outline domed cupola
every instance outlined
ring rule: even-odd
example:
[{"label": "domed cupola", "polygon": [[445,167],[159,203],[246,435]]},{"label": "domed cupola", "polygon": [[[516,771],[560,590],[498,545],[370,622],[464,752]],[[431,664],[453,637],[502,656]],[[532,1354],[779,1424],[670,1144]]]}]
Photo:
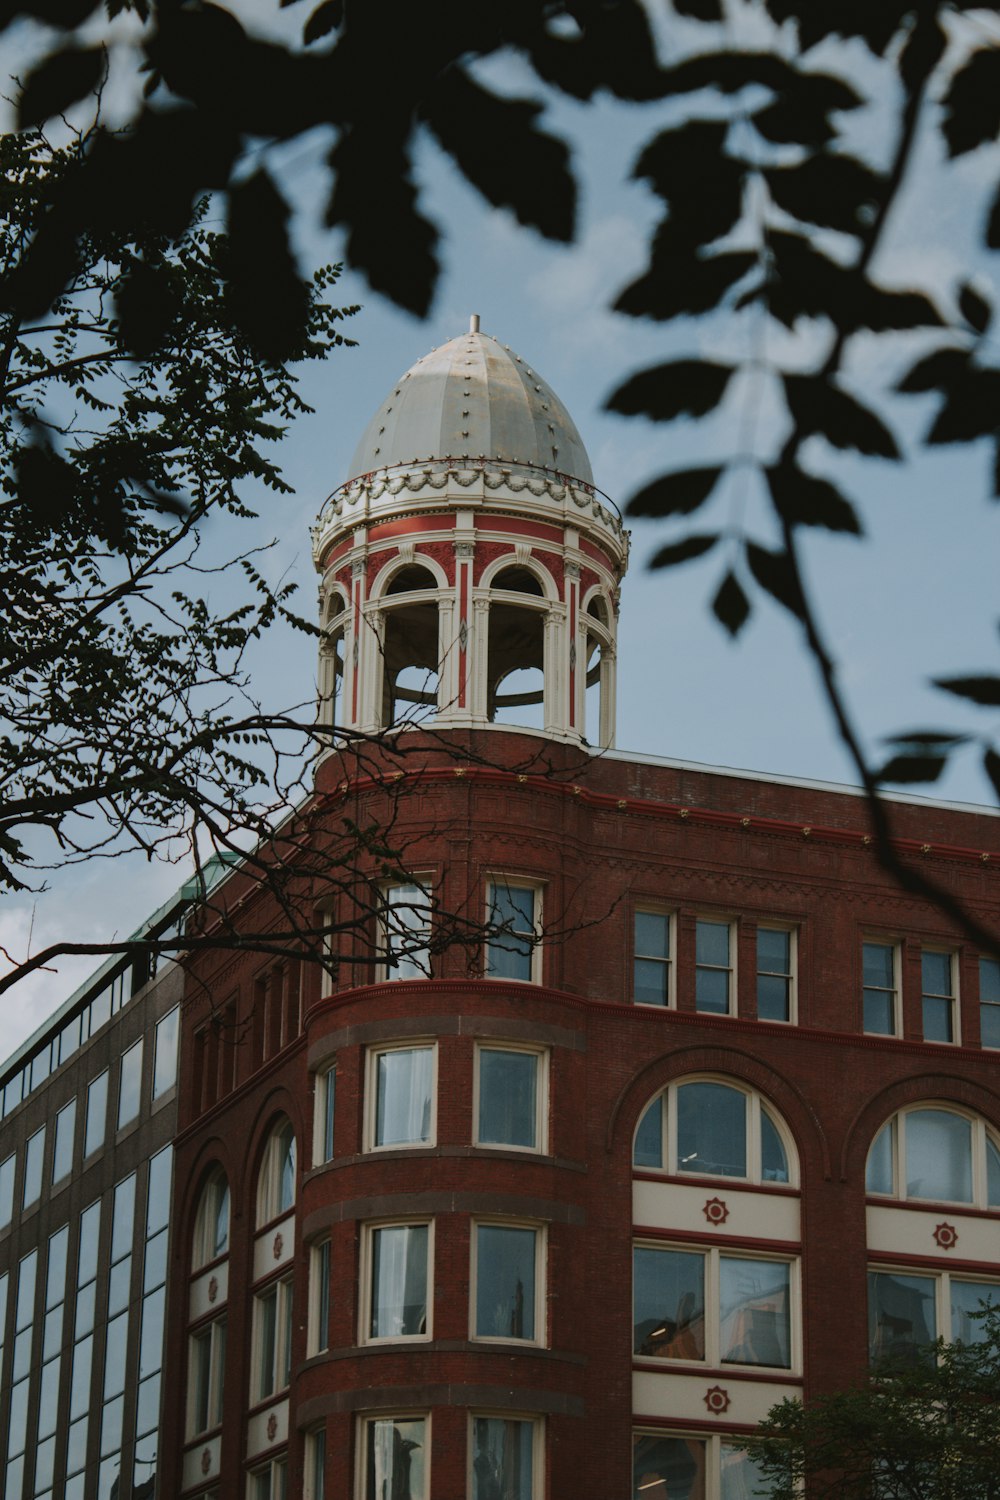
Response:
[{"label": "domed cupola", "polygon": [[365,732],[434,721],[437,727],[506,725],[539,730],[548,736],[609,746],[614,736],[614,668],[618,586],[627,564],[628,538],[615,505],[595,489],[589,458],[572,418],[548,384],[519,356],[480,330],[474,316],[469,332],[428,353],[397,381],[369,424],[355,452],[347,481],[328,498],[313,534],[314,558],[322,579],[320,695],[326,721]]}]

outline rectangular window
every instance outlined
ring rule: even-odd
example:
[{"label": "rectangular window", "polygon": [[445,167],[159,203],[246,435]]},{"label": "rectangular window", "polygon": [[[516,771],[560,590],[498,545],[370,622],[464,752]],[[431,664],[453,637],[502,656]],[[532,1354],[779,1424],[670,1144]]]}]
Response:
[{"label": "rectangular window", "polygon": [[751,1461],[745,1449],[718,1436],[687,1436],[659,1431],[633,1433],[633,1493],[637,1496],[674,1500],[746,1500],[771,1493],[758,1466]]},{"label": "rectangular window", "polygon": [[58,1112],[56,1120],[51,1182],[56,1183],[69,1174],[72,1166],[75,1131],[76,1099],[74,1098]]},{"label": "rectangular window", "polygon": [[308,1351],[311,1356],[329,1347],[331,1241],[326,1239],[311,1250],[310,1291],[310,1304]]},{"label": "rectangular window", "polygon": [[473,1297],[473,1338],[544,1343],[543,1312],[544,1304],[542,1254],[544,1235],[540,1229],[495,1223],[473,1224],[473,1260],[472,1275]]},{"label": "rectangular window", "polygon": [[326,1436],[324,1427],[308,1433],[306,1441],[305,1479],[305,1493],[304,1500],[324,1500],[325,1489],[326,1451]]},{"label": "rectangular window", "polygon": [[368,1084],[369,1102],[369,1141],[371,1149],[432,1144],[435,1133],[435,1075],[436,1047],[431,1044],[370,1051]]},{"label": "rectangular window", "polygon": [[84,1154],[86,1158],[104,1145],[106,1133],[108,1086],[108,1071],[106,1070],[91,1082],[88,1088]]},{"label": "rectangular window", "polygon": [[45,1126],[28,1138],[26,1146],[22,1200],[22,1208],[26,1208],[38,1200],[41,1194],[45,1140]]},{"label": "rectangular window", "polygon": [[385,886],[382,895],[383,907],[381,921],[385,958],[386,978],[398,980],[420,979],[429,977],[430,969],[428,946],[431,926],[431,895],[424,886],[416,882]]},{"label": "rectangular window", "polygon": [[249,1477],[248,1500],[287,1500],[287,1461],[284,1456],[271,1462],[264,1467],[254,1470]]},{"label": "rectangular window", "polygon": [[786,1369],[792,1368],[792,1263],[787,1261],[727,1255],[718,1250],[696,1251],[657,1246],[634,1246],[634,1353],[644,1357]]},{"label": "rectangular window", "polygon": [[540,1424],[534,1419],[503,1416],[476,1416],[472,1416],[472,1438],[470,1446],[471,1494],[474,1500],[494,1500],[497,1496],[507,1500],[533,1500],[542,1493],[538,1472],[541,1454]]},{"label": "rectangular window", "polygon": [[367,1307],[363,1332],[364,1342],[384,1339],[425,1338],[430,1336],[428,1295],[431,1248],[431,1225],[426,1223],[368,1227],[367,1250],[369,1262]]},{"label": "rectangular window", "polygon": [[487,974],[493,978],[530,982],[537,978],[536,969],[537,964],[540,892],[534,887],[498,881],[488,885],[488,924],[496,931],[487,944]]},{"label": "rectangular window", "polygon": [[291,1280],[276,1282],[254,1298],[254,1314],[256,1347],[254,1399],[259,1401],[287,1388],[290,1380],[291,1358],[293,1286]]},{"label": "rectangular window", "polygon": [[924,1040],[948,1043],[956,1042],[958,1036],[953,956],[946,952],[923,950],[921,956],[923,1033]]},{"label": "rectangular window", "polygon": [[932,1275],[918,1275],[892,1270],[873,1270],[868,1275],[869,1352],[872,1365],[887,1361],[912,1363],[919,1357],[932,1364],[935,1352],[929,1347],[938,1336],[967,1343],[983,1341],[985,1334],[982,1315],[987,1306],[1000,1306],[1000,1283],[966,1278],[945,1271]]},{"label": "rectangular window", "polygon": [[12,1154],[0,1164],[0,1228],[4,1227],[12,1221],[13,1209],[16,1156]]},{"label": "rectangular window", "polygon": [[1000,1048],[1000,960],[991,958],[980,958],[979,963],[980,993],[980,1022],[981,1044],[985,1047]]},{"label": "rectangular window", "polygon": [[672,1003],[671,921],[669,913],[637,910],[634,915],[633,997],[635,1003],[667,1006]]},{"label": "rectangular window", "polygon": [[179,1007],[175,1007],[159,1020],[156,1026],[154,1044],[154,1064],[152,1094],[154,1100],[160,1097],[173,1087],[176,1081],[179,1019]]},{"label": "rectangular window", "polygon": [[732,931],[729,923],[698,918],[696,925],[696,965],[695,988],[696,1009],[703,1013],[725,1015],[731,1014],[734,990],[732,964]]},{"label": "rectangular window", "polygon": [[142,1038],[122,1055],[120,1062],[117,1126],[119,1130],[136,1118],[139,1113],[142,1065]]},{"label": "rectangular window", "polygon": [[547,1055],[539,1052],[481,1045],[476,1050],[475,1111],[477,1145],[500,1146],[529,1151],[546,1151],[547,1099]]},{"label": "rectangular window", "polygon": [[367,1500],[380,1500],[384,1497],[399,1496],[409,1500],[429,1500],[429,1419],[423,1416],[400,1415],[363,1419],[363,1437],[359,1446],[362,1472],[360,1477],[359,1494]]},{"label": "rectangular window", "polygon": [[314,1163],[318,1165],[332,1159],[334,1154],[334,1135],[336,1084],[336,1067],[332,1066],[325,1071],[316,1075],[315,1084],[314,1155]]},{"label": "rectangular window", "polygon": [[897,970],[897,950],[893,944],[864,942],[862,948],[863,994],[863,1028],[866,1033],[881,1035],[899,1035],[899,1012]]},{"label": "rectangular window", "polygon": [[787,929],[757,927],[757,1019],[787,1023],[794,1020],[793,932]]},{"label": "rectangular window", "polygon": [[226,1322],[224,1317],[192,1334],[189,1343],[189,1428],[192,1438],[221,1424],[222,1417],[225,1370]]}]

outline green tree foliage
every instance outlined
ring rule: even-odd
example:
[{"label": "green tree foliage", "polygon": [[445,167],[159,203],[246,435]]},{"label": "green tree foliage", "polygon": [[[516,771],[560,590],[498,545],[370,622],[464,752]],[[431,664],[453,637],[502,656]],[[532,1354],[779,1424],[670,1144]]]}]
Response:
[{"label": "green tree foliage", "polygon": [[821,1397],[807,1405],[789,1399],[773,1407],[748,1448],[765,1481],[757,1491],[773,1500],[953,1500],[996,1500],[1000,1493],[1000,1427],[995,1419],[1000,1392],[1000,1312],[995,1307],[984,1313],[977,1342],[939,1342],[908,1365],[879,1368],[864,1386]]},{"label": "green tree foliage", "polygon": [[[281,495],[289,491],[268,449],[305,407],[286,363],[260,355],[243,334],[230,278],[232,249],[195,208],[193,225],[172,242],[133,223],[80,233],[72,274],[41,318],[10,300],[0,317],[0,511],[2,612],[0,630],[0,888],[36,886],[47,864],[137,849],[153,854],[175,852],[178,834],[190,841],[206,830],[217,846],[237,828],[267,829],[270,774],[255,745],[271,728],[248,696],[242,658],[250,641],[280,615],[289,621],[288,588],[271,588],[252,554],[213,564],[205,554],[206,522],[248,515],[240,491],[251,480]],[[5,211],[0,229],[0,272],[15,282],[40,221],[82,170],[90,144],[86,137],[58,150],[31,132],[0,139]],[[338,327],[344,314],[325,300],[337,270],[327,267],[304,290],[305,315],[290,353],[298,360],[320,359],[345,341]],[[240,574],[237,604],[218,613],[205,602],[221,571]],[[132,337],[125,345],[117,312],[132,306]]]}]

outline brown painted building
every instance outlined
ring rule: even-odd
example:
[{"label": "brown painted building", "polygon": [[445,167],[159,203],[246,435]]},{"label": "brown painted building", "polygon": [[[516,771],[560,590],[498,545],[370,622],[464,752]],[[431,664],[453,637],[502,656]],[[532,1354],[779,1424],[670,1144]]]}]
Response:
[{"label": "brown painted building", "polygon": [[[903,892],[876,860],[860,795],[814,784],[632,757],[613,750],[615,625],[628,539],[558,398],[522,360],[474,328],[416,364],[388,395],[313,535],[324,603],[320,690],[331,720],[364,733],[391,730],[408,757],[363,764],[332,750],[318,768],[314,815],[386,818],[406,853],[407,880],[365,870],[382,903],[363,936],[329,968],[218,953],[197,959],[183,1015],[160,1493],[189,1498],[416,1500],[734,1500],[754,1490],[740,1444],[776,1399],[837,1387],[884,1353],[975,1330],[968,1316],[1000,1283],[1000,965],[927,901]],[[955,892],[980,921],[1000,931],[1000,823],[989,813],[900,797],[891,812],[902,859]],[[487,925],[481,944],[440,940],[453,914]],[[251,928],[269,919],[235,874],[227,887]]]}]

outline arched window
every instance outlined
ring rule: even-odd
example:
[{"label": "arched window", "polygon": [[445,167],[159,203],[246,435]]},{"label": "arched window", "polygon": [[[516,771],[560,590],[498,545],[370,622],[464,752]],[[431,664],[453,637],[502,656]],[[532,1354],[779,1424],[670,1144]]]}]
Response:
[{"label": "arched window", "polygon": [[757,1092],[710,1078],[698,1078],[672,1084],[651,1102],[640,1119],[634,1138],[633,1166],[675,1175],[717,1176],[761,1184],[787,1184],[795,1181],[795,1154],[786,1131]]},{"label": "arched window", "polygon": [[229,1246],[230,1204],[230,1192],[226,1173],[218,1167],[209,1176],[202,1190],[195,1221],[192,1255],[192,1270],[196,1270],[227,1253]]},{"label": "arched window", "polygon": [[258,1182],[257,1223],[259,1228],[293,1208],[296,1195],[296,1138],[290,1122],[284,1117],[273,1128],[264,1150]]},{"label": "arched window", "polygon": [[898,1113],[879,1130],[869,1151],[866,1175],[866,1190],[870,1194],[908,1200],[966,1204],[980,1208],[1000,1208],[1000,1149],[982,1119],[938,1104],[922,1104]]},{"label": "arched window", "polygon": [[544,729],[544,667],[545,663],[544,612],[538,606],[545,596],[541,583],[531,570],[521,565],[503,568],[490,582],[491,593],[511,597],[492,599],[489,616],[487,695],[487,716],[490,721]]},{"label": "arched window", "polygon": [[421,723],[433,716],[438,707],[440,658],[437,589],[437,580],[429,569],[418,564],[407,564],[393,576],[382,598],[386,612],[383,648],[382,725],[386,727],[408,723]]}]

